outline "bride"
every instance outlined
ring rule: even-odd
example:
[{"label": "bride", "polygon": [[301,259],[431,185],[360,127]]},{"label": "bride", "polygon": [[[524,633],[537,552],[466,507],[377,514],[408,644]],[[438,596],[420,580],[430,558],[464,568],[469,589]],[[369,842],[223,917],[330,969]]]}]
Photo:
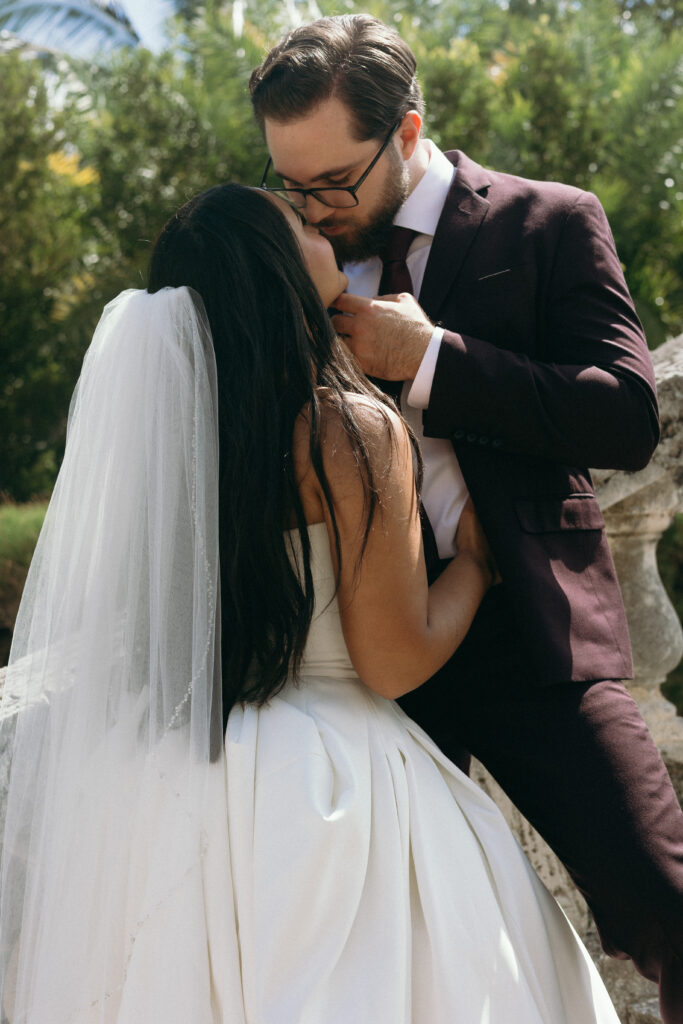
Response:
[{"label": "bride", "polygon": [[461,642],[493,577],[489,551],[471,507],[458,526],[458,554],[430,588],[425,575],[414,473],[420,458],[400,417],[347,359],[324,311],[347,285],[327,241],[282,202],[242,186],[225,184],[192,200],[169,221],[153,249],[148,290],[123,292],[102,314],[72,402],[65,457],[32,565],[19,614],[0,716],[1,740],[14,750],[4,832],[0,906],[0,1002],[6,1024],[594,1024],[619,1024],[599,977],[563,914],[535,876],[494,805],[393,702],[432,675]]}]

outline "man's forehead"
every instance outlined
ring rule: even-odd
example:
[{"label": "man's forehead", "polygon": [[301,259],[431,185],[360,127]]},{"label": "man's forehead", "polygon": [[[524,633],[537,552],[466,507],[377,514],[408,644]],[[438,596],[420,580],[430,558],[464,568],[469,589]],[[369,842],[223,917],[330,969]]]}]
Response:
[{"label": "man's forehead", "polygon": [[353,122],[348,108],[338,100],[331,99],[324,102],[300,119],[286,122],[279,122],[265,118],[265,140],[276,172],[299,183],[337,176],[355,165],[358,159],[358,151],[363,145],[353,133]]},{"label": "man's forehead", "polygon": [[311,163],[307,159],[306,154],[302,152],[295,163],[287,160],[278,160],[274,155],[273,162],[273,171],[277,175],[302,185],[307,181],[324,181],[328,179],[338,178],[353,168],[357,161],[348,157],[341,163],[333,165],[329,164],[316,166],[315,157],[311,155]]}]

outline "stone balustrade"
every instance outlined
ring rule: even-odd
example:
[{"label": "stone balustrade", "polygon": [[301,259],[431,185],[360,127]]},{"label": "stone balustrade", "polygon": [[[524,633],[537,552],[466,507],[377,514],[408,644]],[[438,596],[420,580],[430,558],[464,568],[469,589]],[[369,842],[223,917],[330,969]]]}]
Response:
[{"label": "stone balustrade", "polygon": [[[683,630],[659,577],[656,559],[656,545],[677,511],[683,511],[683,336],[666,343],[653,354],[662,417],[662,440],[650,464],[640,472],[600,471],[594,474],[597,493],[604,515],[630,624],[636,678],[629,687],[659,747],[683,804],[683,720],[660,692],[660,685],[683,656]],[[602,955],[589,911],[559,861],[482,767],[475,763],[473,775],[499,804],[541,878],[563,907],[598,962],[623,1024],[657,1024],[661,1019],[658,1014],[655,986],[641,978],[628,962],[610,960]],[[8,773],[8,751],[0,749],[0,813],[4,810]]]}]

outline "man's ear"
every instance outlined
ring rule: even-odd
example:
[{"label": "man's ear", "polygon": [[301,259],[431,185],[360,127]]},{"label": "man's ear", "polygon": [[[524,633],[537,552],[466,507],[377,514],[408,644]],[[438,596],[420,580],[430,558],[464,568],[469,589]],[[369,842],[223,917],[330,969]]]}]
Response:
[{"label": "man's ear", "polygon": [[421,136],[422,120],[420,113],[416,110],[409,110],[404,116],[396,132],[396,137],[399,143],[400,150],[403,160],[409,160],[413,154]]}]

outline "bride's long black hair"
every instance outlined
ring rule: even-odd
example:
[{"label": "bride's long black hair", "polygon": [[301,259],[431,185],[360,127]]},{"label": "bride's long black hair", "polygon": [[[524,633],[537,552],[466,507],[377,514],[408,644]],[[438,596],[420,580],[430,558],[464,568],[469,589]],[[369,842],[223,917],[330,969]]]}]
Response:
[{"label": "bride's long black hair", "polygon": [[[211,329],[217,364],[219,414],[221,623],[224,726],[231,706],[239,700],[264,704],[299,666],[313,612],[314,597],[306,523],[296,480],[292,451],[294,424],[305,405],[310,409],[310,457],[329,507],[340,565],[341,551],[333,503],[322,459],[321,438],[322,401],[333,407],[347,431],[365,487],[365,540],[379,501],[367,445],[346,392],[370,396],[381,411],[386,400],[361,374],[342,348],[305,266],[299,245],[284,216],[263,193],[240,184],[217,185],[191,200],[169,220],[156,241],[150,263],[148,290],[187,285],[202,297]],[[300,531],[303,558],[302,579],[292,567],[284,531],[295,521]],[[322,400],[318,388],[326,388]]]}]

